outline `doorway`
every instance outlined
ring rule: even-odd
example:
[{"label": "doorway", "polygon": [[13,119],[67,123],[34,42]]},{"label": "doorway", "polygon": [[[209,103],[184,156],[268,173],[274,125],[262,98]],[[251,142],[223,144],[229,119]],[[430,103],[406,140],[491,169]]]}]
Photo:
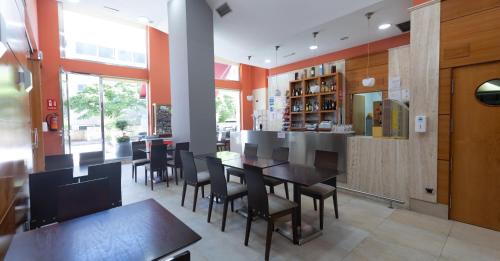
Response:
[{"label": "doorway", "polygon": [[453,75],[455,85],[452,100],[453,127],[452,132],[451,191],[450,218],[462,222],[500,231],[500,123],[500,62],[468,66],[455,69]]},{"label": "doorway", "polygon": [[[142,136],[146,136],[148,127],[147,94],[147,83],[143,81],[74,73],[61,72],[61,87],[63,110],[63,121],[64,151],[75,155],[75,157],[82,152],[103,151],[106,159],[114,159],[123,157],[123,154],[118,153],[118,147],[124,144],[123,142],[129,140],[136,140]],[[123,131],[119,129],[120,125],[125,127]],[[130,142],[126,142],[127,147]]]}]

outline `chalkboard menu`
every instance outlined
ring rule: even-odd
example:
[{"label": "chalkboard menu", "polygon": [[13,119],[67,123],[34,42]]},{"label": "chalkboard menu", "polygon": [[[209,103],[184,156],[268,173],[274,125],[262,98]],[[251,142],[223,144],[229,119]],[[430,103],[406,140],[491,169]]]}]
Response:
[{"label": "chalkboard menu", "polygon": [[153,127],[154,133],[152,134],[164,137],[171,137],[172,135],[171,120],[171,106],[169,105],[153,104],[152,108],[153,112],[153,123],[154,125]]}]

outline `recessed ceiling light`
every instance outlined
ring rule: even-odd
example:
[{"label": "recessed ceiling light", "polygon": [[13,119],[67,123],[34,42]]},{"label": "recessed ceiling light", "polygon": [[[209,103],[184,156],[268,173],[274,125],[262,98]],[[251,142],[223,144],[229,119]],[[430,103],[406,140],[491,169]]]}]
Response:
[{"label": "recessed ceiling light", "polygon": [[318,49],[318,46],[316,45],[312,45],[308,48],[311,50],[315,50]]},{"label": "recessed ceiling light", "polygon": [[138,16],[137,21],[143,24],[149,24],[151,22],[149,18],[142,16],[140,17],[139,18]]},{"label": "recessed ceiling light", "polygon": [[266,59],[265,62],[266,63],[271,63],[271,60],[270,59]]},{"label": "recessed ceiling light", "polygon": [[381,30],[385,30],[391,27],[391,24],[385,23],[380,25],[379,25],[378,29]]}]

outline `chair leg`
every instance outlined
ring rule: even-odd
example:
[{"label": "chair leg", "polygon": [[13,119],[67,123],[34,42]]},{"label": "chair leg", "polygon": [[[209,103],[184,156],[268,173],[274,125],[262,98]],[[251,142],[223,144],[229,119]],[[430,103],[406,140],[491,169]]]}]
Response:
[{"label": "chair leg", "polygon": [[136,166],[132,165],[132,178],[134,178],[134,171],[135,167]]},{"label": "chair leg", "polygon": [[231,212],[234,212],[234,200],[231,200]]},{"label": "chair leg", "polygon": [[197,199],[198,194],[198,190],[199,188],[197,184],[195,187],[194,195],[193,204],[193,206],[192,211],[195,212]]},{"label": "chair leg", "polygon": [[213,203],[215,196],[212,192],[210,195],[209,202],[210,200],[209,204],[209,208],[208,213],[207,222],[210,223],[212,210],[213,206]]},{"label": "chair leg", "polygon": [[[177,168],[174,167],[173,169],[173,173],[175,176],[175,182],[177,186],[178,184],[177,169]],[[167,175],[168,177],[168,172]]]},{"label": "chair leg", "polygon": [[150,176],[151,190],[153,190],[154,184],[153,180],[154,182],[154,172],[152,169],[150,172]]},{"label": "chair leg", "polygon": [[145,180],[144,178],[145,182],[145,186],[147,186],[147,176],[148,172],[146,166],[145,168],[145,173],[144,171],[145,175]]},{"label": "chair leg", "polygon": [[251,229],[252,215],[253,214],[251,209],[249,207],[248,211],[247,220],[245,236],[244,246],[248,246],[249,237],[250,229]]},{"label": "chair leg", "polygon": [[320,230],[323,230],[324,216],[324,199],[320,199],[319,201],[320,205],[319,213],[320,217]]},{"label": "chair leg", "polygon": [[135,181],[137,184],[137,166],[135,166],[135,172],[134,173]]},{"label": "chair leg", "polygon": [[266,241],[265,258],[266,261],[270,260],[269,259],[270,250],[272,237],[273,230],[274,224],[273,225],[273,220],[268,220],[267,230]]},{"label": "chair leg", "polygon": [[[168,173],[168,169],[164,170],[166,171],[166,179],[167,187],[169,187],[169,182]],[[162,171],[163,173],[163,170]]]},{"label": "chair leg", "polygon": [[243,177],[240,177],[240,184],[244,184],[244,180]]},{"label": "chair leg", "polygon": [[298,209],[296,207],[291,214],[292,216],[292,230],[293,240],[294,244],[298,244],[298,237],[297,228],[298,230],[297,221],[297,214],[296,214]]},{"label": "chair leg", "polygon": [[289,201],[289,196],[288,183],[286,182],[285,181],[284,185],[286,197]]},{"label": "chair leg", "polygon": [[227,178],[227,182],[231,181],[230,180],[230,174],[226,174]]},{"label": "chair leg", "polygon": [[201,186],[202,196],[203,199],[205,196],[204,190],[204,186],[205,185]]},{"label": "chair leg", "polygon": [[337,192],[335,191],[333,195],[333,199],[335,214],[336,219],[338,219],[339,218],[338,213],[338,205],[337,196]]},{"label": "chair leg", "polygon": [[228,203],[229,200],[226,197],[224,200],[223,213],[223,215],[221,231],[224,232],[225,228],[226,220],[227,217]]},{"label": "chair leg", "polygon": [[273,194],[274,194],[274,186],[270,186],[269,189],[270,187],[270,193]]},{"label": "chair leg", "polygon": [[316,199],[313,199],[314,210],[317,211],[317,204]]},{"label": "chair leg", "polygon": [[187,183],[185,182],[184,181],[182,195],[181,206],[184,206],[185,197],[187,188]]}]

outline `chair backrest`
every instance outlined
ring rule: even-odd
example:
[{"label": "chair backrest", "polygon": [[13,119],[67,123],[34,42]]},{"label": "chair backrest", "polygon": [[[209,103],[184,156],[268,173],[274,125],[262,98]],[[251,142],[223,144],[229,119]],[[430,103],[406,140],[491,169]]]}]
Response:
[{"label": "chair backrest", "polygon": [[101,179],[102,178],[107,178],[109,182],[110,202],[110,206],[113,207],[122,206],[121,179],[121,162],[117,161],[119,162],[115,162],[97,165],[89,166],[88,169],[88,176],[89,180]]},{"label": "chair backrest", "polygon": [[277,147],[279,148],[274,148],[272,154],[272,158],[273,160],[282,161],[288,161],[289,157],[289,148],[285,147]]},{"label": "chair backrest", "polygon": [[155,145],[151,146],[150,153],[150,161],[151,169],[154,170],[159,170],[165,168],[167,160],[167,154],[166,147],[162,144],[160,145]]},{"label": "chair backrest", "polygon": [[55,155],[45,156],[45,169],[46,171],[60,169],[72,168],[74,166],[73,159],[73,155],[71,154],[62,154],[60,155]]},{"label": "chair backrest", "polygon": [[92,152],[88,152],[80,153],[79,157],[79,161],[81,167],[82,166],[97,164],[101,164],[104,163],[104,155],[103,151],[96,151]]},{"label": "chair backrest", "polygon": [[176,167],[182,167],[182,162],[180,158],[180,151],[189,151],[189,142],[182,142],[180,143],[176,143],[175,149],[174,162]]},{"label": "chair backrest", "polygon": [[245,143],[244,151],[244,155],[248,157],[257,157],[258,145],[259,144]]},{"label": "chair backrest", "polygon": [[144,141],[134,141],[136,142],[132,142],[132,160],[145,159],[147,158],[147,153],[140,150],[145,150],[146,148],[146,142]]},{"label": "chair backrest", "polygon": [[182,150],[180,152],[180,157],[182,162],[184,179],[185,179],[186,183],[192,185],[196,184],[198,182],[197,177],[197,171],[194,159],[193,153],[188,151]]},{"label": "chair backrest", "polygon": [[262,173],[262,169],[251,165],[244,164],[244,169],[247,186],[248,194],[248,205],[251,209],[256,211],[258,215],[269,216],[269,212],[267,191],[265,185]]},{"label": "chair backrest", "polygon": [[185,251],[183,252],[165,260],[163,261],[190,261],[190,251]]},{"label": "chair backrest", "polygon": [[105,210],[110,208],[109,180],[106,178],[100,178],[102,179],[91,180],[83,182],[63,185],[59,186],[57,190],[57,221],[60,222],[71,219]]},{"label": "chair backrest", "polygon": [[211,185],[211,192],[215,194],[218,198],[219,197],[223,198],[227,196],[227,186],[226,179],[224,175],[224,167],[222,164],[221,159],[216,158],[212,157],[207,157],[206,160],[207,165],[210,177]]},{"label": "chair backrest", "polygon": [[317,167],[328,169],[332,169],[337,170],[338,153],[336,152],[328,151],[316,150],[315,153],[315,157],[314,166]]},{"label": "chair backrest", "polygon": [[160,145],[164,145],[163,141],[164,143],[163,139],[158,139],[160,138],[151,140],[151,146]]},{"label": "chair backrest", "polygon": [[67,169],[61,169],[30,174],[29,179],[30,207],[30,228],[35,228],[55,222],[56,222],[57,212],[57,188],[61,185],[69,184],[73,183],[73,171],[72,167]]}]

